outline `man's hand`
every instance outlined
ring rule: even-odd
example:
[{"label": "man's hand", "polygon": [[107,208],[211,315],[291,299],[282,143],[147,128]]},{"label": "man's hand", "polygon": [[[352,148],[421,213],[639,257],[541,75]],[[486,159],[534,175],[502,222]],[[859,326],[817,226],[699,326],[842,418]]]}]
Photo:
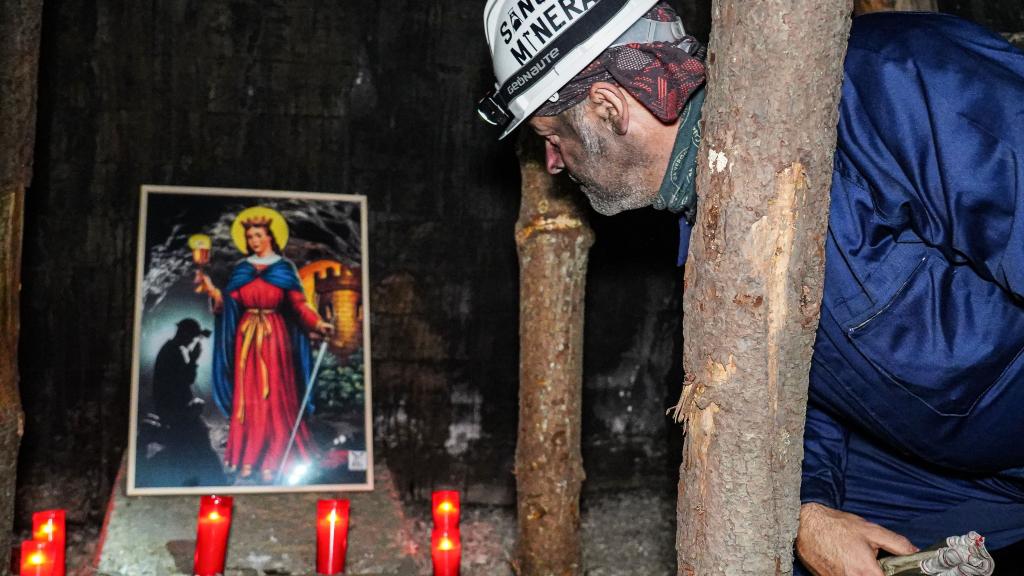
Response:
[{"label": "man's hand", "polygon": [[189,354],[190,359],[190,363],[195,364],[202,353],[202,347],[201,343],[197,342],[192,349]]},{"label": "man's hand", "polygon": [[808,569],[816,576],[883,576],[877,560],[878,551],[882,549],[896,555],[913,554],[919,550],[906,538],[858,516],[829,508],[818,503],[808,503],[801,506],[799,527],[796,545],[798,555]]},{"label": "man's hand", "polygon": [[187,407],[193,415],[197,416],[201,415],[204,410],[205,405],[205,401],[198,397],[193,397],[188,403]]}]

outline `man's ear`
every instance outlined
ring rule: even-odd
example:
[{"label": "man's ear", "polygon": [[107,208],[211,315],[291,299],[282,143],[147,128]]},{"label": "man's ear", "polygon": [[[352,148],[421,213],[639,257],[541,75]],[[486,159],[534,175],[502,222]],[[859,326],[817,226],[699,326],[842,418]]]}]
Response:
[{"label": "man's ear", "polygon": [[623,90],[620,86],[605,82],[597,82],[590,87],[588,98],[589,103],[603,123],[607,123],[616,134],[623,135],[628,131],[629,121],[629,110],[628,103]]}]

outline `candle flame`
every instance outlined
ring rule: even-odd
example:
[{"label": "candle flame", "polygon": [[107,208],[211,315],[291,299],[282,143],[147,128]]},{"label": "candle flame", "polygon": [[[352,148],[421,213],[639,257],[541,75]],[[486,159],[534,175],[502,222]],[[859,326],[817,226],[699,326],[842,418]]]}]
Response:
[{"label": "candle flame", "polygon": [[52,519],[50,519],[44,524],[39,528],[39,537],[48,537],[54,533],[55,529]]},{"label": "candle flame", "polygon": [[221,516],[217,511],[212,511],[208,516],[209,520],[218,520],[222,517]]},{"label": "candle flame", "polygon": [[454,545],[450,538],[446,536],[442,536],[440,540],[437,548],[441,551],[448,551],[453,549]]},{"label": "candle flame", "polygon": [[453,510],[454,508],[453,504],[449,501],[443,501],[439,506],[439,511],[447,513]]},{"label": "candle flame", "polygon": [[333,523],[337,522],[337,514],[335,510],[331,510],[331,511],[327,518],[329,522],[333,524]]},{"label": "candle flame", "polygon": [[30,565],[37,566],[44,564],[46,562],[46,558],[44,554],[40,552],[34,552],[29,556],[28,561]]}]

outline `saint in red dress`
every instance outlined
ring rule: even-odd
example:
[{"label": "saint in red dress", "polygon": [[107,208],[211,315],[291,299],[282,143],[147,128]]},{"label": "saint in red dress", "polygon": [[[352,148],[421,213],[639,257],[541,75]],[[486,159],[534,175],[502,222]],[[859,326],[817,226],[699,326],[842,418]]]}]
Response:
[{"label": "saint in red dress", "polygon": [[[240,314],[234,340],[233,400],[225,458],[228,468],[260,469],[265,473],[276,473],[284,456],[291,431],[297,417],[304,383],[297,382],[296,356],[292,348],[287,322],[298,322],[303,333],[313,332],[320,318],[307,302],[303,291],[282,289],[257,276],[252,281],[231,292],[230,296],[238,303]],[[308,460],[312,447],[306,424],[301,422],[288,461]],[[257,271],[265,267],[257,265]]]}]

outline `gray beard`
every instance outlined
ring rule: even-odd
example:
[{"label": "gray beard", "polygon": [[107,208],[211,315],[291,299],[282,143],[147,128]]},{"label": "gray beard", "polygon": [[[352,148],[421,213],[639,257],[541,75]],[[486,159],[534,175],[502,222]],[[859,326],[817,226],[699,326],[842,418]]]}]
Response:
[{"label": "gray beard", "polygon": [[615,215],[623,211],[647,207],[652,205],[656,197],[656,192],[653,194],[638,183],[631,183],[626,188],[611,192],[597,187],[581,185],[581,190],[587,197],[594,210],[600,214],[607,216]]},{"label": "gray beard", "polygon": [[[642,160],[639,153],[632,151],[630,165],[618,169],[603,162],[607,154],[606,141],[582,115],[580,107],[574,122],[584,150],[587,154],[587,161],[581,169],[582,174],[569,174],[570,178],[578,184],[596,212],[608,216],[614,215],[626,210],[638,209],[652,205],[657,195],[657,190],[649,190],[642,176],[646,171],[646,162]],[[603,180],[603,185],[596,181]]]}]

